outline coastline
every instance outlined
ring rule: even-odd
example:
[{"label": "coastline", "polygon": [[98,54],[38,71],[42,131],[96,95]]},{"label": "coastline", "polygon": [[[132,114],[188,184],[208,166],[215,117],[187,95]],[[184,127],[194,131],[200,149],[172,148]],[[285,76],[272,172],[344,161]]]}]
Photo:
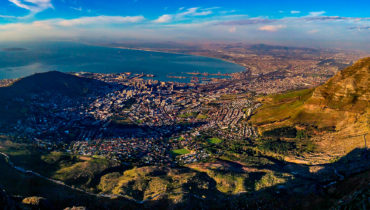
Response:
[{"label": "coastline", "polygon": [[[209,56],[193,54],[189,54],[176,52],[172,52],[163,50],[164,51],[151,49],[142,48],[138,48],[120,47],[105,46],[97,45],[91,45],[93,46],[106,47],[111,48],[128,50],[139,51],[149,52],[162,53],[178,55],[191,56],[203,57],[205,58],[214,59],[229,63],[237,65],[243,68],[244,68],[244,72],[246,69],[247,68],[238,63],[226,59]],[[235,73],[241,73],[239,72],[232,72]]]},{"label": "coastline", "polygon": [[[59,68],[58,63],[56,63],[56,67],[52,67],[49,63],[47,67],[53,68],[50,70],[57,70],[63,72],[78,72],[82,71],[87,72],[97,72],[104,73],[109,72],[113,73],[120,72],[136,72],[136,69],[141,72],[148,72],[157,76],[157,80],[164,81],[184,82],[167,78],[166,76],[168,72],[176,72],[180,74],[187,72],[193,73],[197,72],[199,73],[220,74],[231,74],[244,72],[246,68],[240,64],[227,60],[215,57],[200,55],[189,54],[180,52],[172,52],[161,50],[138,48],[107,46],[100,44],[81,42],[50,42],[50,44],[53,44],[51,49],[56,49],[60,46],[64,46],[64,48],[74,48],[79,49],[78,45],[81,45],[82,49],[89,49],[89,47],[97,47],[95,50],[103,53],[108,52],[107,57],[111,54],[118,53],[116,49],[121,50],[122,55],[131,54],[133,56],[118,58],[117,63],[125,64],[127,59],[128,68],[126,70],[115,68],[113,64],[107,66],[113,66],[111,69],[106,67],[102,69],[98,66],[90,65],[90,70],[83,66],[82,69],[77,66],[71,65],[62,66]],[[31,75],[24,71],[24,73],[20,72],[17,76],[12,69],[2,76],[0,80],[7,79],[19,79]],[[175,71],[166,70],[167,65],[168,66],[175,69]],[[48,42],[42,44],[43,47],[49,48]],[[137,63],[137,59],[144,60],[143,64]],[[161,62],[156,65],[156,63],[150,64],[151,60]],[[31,47],[39,44],[31,43]],[[19,67],[15,63],[13,68]],[[34,47],[36,53],[38,48]],[[103,62],[110,59],[103,59]],[[34,71],[37,72],[44,72],[42,71]],[[57,60],[54,62],[60,62]],[[152,72],[151,69],[155,69]]]}]

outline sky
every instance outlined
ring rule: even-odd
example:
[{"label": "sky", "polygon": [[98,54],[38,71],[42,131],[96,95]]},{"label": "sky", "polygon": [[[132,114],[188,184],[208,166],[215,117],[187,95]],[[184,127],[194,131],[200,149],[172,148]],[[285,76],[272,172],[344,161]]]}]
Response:
[{"label": "sky", "polygon": [[357,49],[365,50],[370,52],[370,0],[364,0],[320,0],[301,1],[293,0],[266,0],[262,1],[236,0],[0,0],[0,41],[59,40],[109,42],[132,41],[161,42],[165,41],[208,42],[238,42],[276,44],[283,45]]}]

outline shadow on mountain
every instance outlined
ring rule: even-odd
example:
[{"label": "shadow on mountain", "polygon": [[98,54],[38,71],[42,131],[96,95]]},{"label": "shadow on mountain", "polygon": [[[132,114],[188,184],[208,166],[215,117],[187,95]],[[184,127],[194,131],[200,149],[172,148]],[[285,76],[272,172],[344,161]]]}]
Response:
[{"label": "shadow on mountain", "polygon": [[[202,173],[203,178],[197,182],[184,185],[184,191],[187,194],[183,202],[175,204],[167,200],[165,206],[160,207],[164,209],[270,209],[327,209],[331,207],[340,205],[344,209],[357,207],[360,209],[364,207],[370,207],[370,203],[365,196],[368,191],[368,186],[370,182],[370,150],[366,149],[355,149],[345,156],[333,163],[319,165],[320,169],[314,172],[310,172],[309,165],[299,164],[285,163],[282,170],[277,171],[291,174],[294,178],[285,183],[262,189],[257,191],[250,187],[252,183],[261,179],[266,174],[263,172],[253,172],[249,174],[249,178],[245,184],[248,188],[249,192],[232,195],[222,193],[216,189],[214,180],[205,173]],[[364,198],[363,203],[347,201],[348,205],[339,202],[343,197],[350,198],[354,195],[356,199]],[[153,204],[158,204],[156,201],[145,203],[144,207],[149,207]]]},{"label": "shadow on mountain", "polygon": [[[92,102],[93,98],[100,95],[103,95],[109,91],[114,91],[123,87],[114,86],[104,82],[93,79],[84,78],[68,74],[55,71],[35,74],[18,80],[8,87],[0,87],[0,124],[2,120],[8,124],[16,122],[20,120],[24,120],[27,116],[33,116],[37,122],[38,118],[47,117],[39,114],[40,113],[46,113],[52,109],[59,108],[62,106],[67,105],[65,108],[77,106],[83,102]],[[37,106],[31,105],[37,101]]]},{"label": "shadow on mountain", "polygon": [[[106,127],[102,125],[107,123],[104,121],[100,121],[93,116],[88,114],[88,110],[78,110],[83,104],[86,108],[98,98],[102,98],[116,91],[121,90],[128,87],[118,84],[113,85],[98,80],[80,77],[73,75],[54,71],[36,74],[21,79],[15,82],[11,86],[5,87],[0,87],[0,131],[13,132],[16,126],[18,130],[24,129],[25,133],[34,133],[34,130],[42,130],[37,137],[43,139],[54,139],[54,141],[69,141],[77,139],[90,139],[106,137],[167,137],[175,133],[185,131],[202,125],[202,123],[183,124],[175,123],[171,125],[156,125],[152,126],[138,125],[136,123],[122,124],[116,123],[113,119]],[[129,99],[126,103],[128,109],[137,100],[133,99]]]},{"label": "shadow on mountain", "polygon": [[[188,168],[179,168],[184,172],[196,173],[197,174],[181,186],[182,201],[175,203],[166,194],[157,200],[147,201],[142,204],[129,200],[121,198],[100,198],[49,182],[34,176],[22,174],[11,168],[2,160],[0,161],[1,179],[1,188],[5,189],[13,195],[19,195],[22,197],[15,197],[15,201],[25,196],[38,196],[46,198],[53,207],[52,209],[57,209],[74,206],[84,206],[90,209],[328,209],[334,205],[338,205],[338,201],[346,196],[352,198],[351,195],[355,195],[354,199],[360,199],[364,190],[366,190],[370,180],[369,172],[370,166],[370,151],[366,149],[356,149],[351,152],[334,163],[320,165],[320,169],[314,172],[310,172],[307,165],[285,163],[285,173],[291,174],[294,178],[285,183],[265,188],[261,190],[256,190],[253,184],[262,179],[266,172],[250,172],[249,177],[245,182],[247,192],[232,195],[220,192],[217,188],[215,180],[203,172],[198,172]],[[352,202],[350,200],[348,205],[358,205],[358,202]],[[361,200],[360,204],[369,207],[368,200],[363,204]],[[307,174],[301,177],[299,170]],[[162,174],[150,174],[153,176]],[[346,207],[346,203],[340,205]]]}]

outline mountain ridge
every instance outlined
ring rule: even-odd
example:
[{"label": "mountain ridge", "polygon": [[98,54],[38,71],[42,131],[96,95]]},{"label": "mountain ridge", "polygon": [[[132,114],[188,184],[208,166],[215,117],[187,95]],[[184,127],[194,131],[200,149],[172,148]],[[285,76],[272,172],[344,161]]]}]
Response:
[{"label": "mountain ridge", "polygon": [[83,96],[91,92],[90,88],[96,85],[108,86],[106,83],[96,80],[81,77],[56,71],[51,71],[44,73],[37,73],[27,77],[20,79],[16,81],[11,85],[7,87],[0,88],[0,97],[24,97],[28,95],[28,94],[44,92],[51,92],[63,94],[67,96],[74,97]]}]

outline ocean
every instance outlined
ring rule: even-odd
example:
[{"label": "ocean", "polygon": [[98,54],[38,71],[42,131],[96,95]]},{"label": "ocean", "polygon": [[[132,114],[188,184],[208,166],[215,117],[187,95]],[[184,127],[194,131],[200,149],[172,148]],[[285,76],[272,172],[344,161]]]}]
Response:
[{"label": "ocean", "polygon": [[[45,72],[54,70],[64,72],[82,72],[105,73],[117,73],[126,72],[150,74],[154,74],[156,80],[167,81],[188,82],[191,80],[190,75],[186,72],[212,73],[210,74],[221,73],[220,74],[238,72],[245,70],[242,66],[217,59],[199,56],[155,52],[94,46],[76,43],[66,42],[39,42],[35,43],[25,42],[19,43],[0,43],[0,79],[8,79],[24,77],[36,73]],[[186,79],[171,78],[167,76],[186,76]],[[215,78],[221,76],[211,76]]]}]

